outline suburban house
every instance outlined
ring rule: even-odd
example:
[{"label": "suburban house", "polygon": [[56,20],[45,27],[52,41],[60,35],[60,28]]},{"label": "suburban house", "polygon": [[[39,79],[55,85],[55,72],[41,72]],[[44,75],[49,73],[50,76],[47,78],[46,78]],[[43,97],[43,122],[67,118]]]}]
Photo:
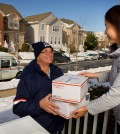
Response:
[{"label": "suburban house", "polygon": [[17,10],[11,5],[0,3],[0,45],[3,46],[7,44],[8,45],[4,47],[8,47],[9,49],[13,48],[13,49],[18,51],[18,50],[22,45],[24,43],[24,39],[25,27],[23,18]]},{"label": "suburban house", "polygon": [[97,37],[99,45],[98,43],[98,49],[101,50],[108,50],[109,46],[110,45],[107,37],[104,32],[94,32],[94,35]]},{"label": "suburban house", "polygon": [[26,31],[25,38],[26,42],[30,44],[30,45],[35,42],[44,41],[49,42],[47,43],[51,44],[54,49],[55,50],[56,50],[60,51],[62,48],[62,27],[63,25],[61,21],[51,12],[46,12],[48,13],[44,13],[36,15],[26,17],[25,19],[27,23],[26,24]]},{"label": "suburban house", "polygon": [[74,21],[62,18],[61,21],[63,24],[63,42],[64,48],[63,46],[64,50],[64,51],[68,52],[69,51],[68,47],[72,48],[76,50],[81,51],[81,44],[83,47],[83,38],[82,40],[83,35],[83,31],[82,31],[80,26],[76,23]]}]

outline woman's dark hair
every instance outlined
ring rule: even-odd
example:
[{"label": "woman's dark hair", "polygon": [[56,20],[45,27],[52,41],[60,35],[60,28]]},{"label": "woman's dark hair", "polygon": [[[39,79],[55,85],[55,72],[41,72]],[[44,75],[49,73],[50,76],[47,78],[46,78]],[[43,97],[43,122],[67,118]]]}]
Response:
[{"label": "woman's dark hair", "polygon": [[110,53],[111,53],[118,49],[118,47],[116,43],[112,44],[109,48]]},{"label": "woman's dark hair", "polygon": [[114,6],[107,11],[105,15],[105,20],[112,24],[116,29],[119,35],[120,35],[120,5],[116,5]]}]

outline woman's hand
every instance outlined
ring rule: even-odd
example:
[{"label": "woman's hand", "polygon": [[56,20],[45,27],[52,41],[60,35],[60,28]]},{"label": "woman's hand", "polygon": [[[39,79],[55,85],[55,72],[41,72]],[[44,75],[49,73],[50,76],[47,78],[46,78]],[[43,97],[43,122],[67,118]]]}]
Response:
[{"label": "woman's hand", "polygon": [[52,95],[50,94],[48,94],[48,95],[39,101],[39,103],[40,107],[46,111],[47,112],[55,115],[59,115],[59,110],[58,112],[59,107],[55,104],[50,101],[50,99]]},{"label": "woman's hand", "polygon": [[99,74],[100,73],[95,73],[85,72],[81,72],[77,75],[81,75],[91,78],[98,78]]},{"label": "woman's hand", "polygon": [[84,107],[81,107],[71,113],[72,116],[73,114],[73,118],[77,119],[78,118],[83,116],[87,113],[87,109],[86,106],[82,106]]}]

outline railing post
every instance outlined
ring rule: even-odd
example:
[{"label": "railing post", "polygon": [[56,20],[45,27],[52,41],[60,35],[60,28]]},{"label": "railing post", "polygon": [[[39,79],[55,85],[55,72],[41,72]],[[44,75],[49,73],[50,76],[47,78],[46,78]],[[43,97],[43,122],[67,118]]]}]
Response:
[{"label": "railing post", "polygon": [[79,117],[76,121],[76,127],[75,134],[79,134],[80,121],[80,119]]},{"label": "railing post", "polygon": [[87,128],[88,118],[88,114],[87,112],[84,118],[84,125],[83,130],[83,134],[86,134],[87,132]]},{"label": "railing post", "polygon": [[104,118],[103,125],[102,134],[106,134],[107,125],[108,119],[108,112],[107,110],[104,114]]},{"label": "railing post", "polygon": [[72,126],[72,119],[73,118],[69,119],[68,132],[68,134],[71,134]]},{"label": "railing post", "polygon": [[[102,134],[106,134],[108,119],[108,115],[109,111],[106,111],[104,114],[103,126],[102,130]],[[94,115],[93,119],[94,117],[93,123],[92,134],[96,134],[97,130],[98,117],[98,113],[97,115]],[[87,113],[84,118],[83,133],[81,134],[87,134],[88,120],[88,114],[90,113]],[[80,125],[80,119],[79,117],[76,121],[76,123],[75,134],[79,134],[80,127],[81,123]],[[69,119],[68,128],[68,134],[71,134],[72,132],[72,119],[73,118]],[[62,132],[62,134],[65,134],[65,126]],[[114,134],[116,134],[116,130],[115,128]]]},{"label": "railing post", "polygon": [[98,114],[94,116],[93,127],[92,134],[96,134],[97,125],[98,115]]}]

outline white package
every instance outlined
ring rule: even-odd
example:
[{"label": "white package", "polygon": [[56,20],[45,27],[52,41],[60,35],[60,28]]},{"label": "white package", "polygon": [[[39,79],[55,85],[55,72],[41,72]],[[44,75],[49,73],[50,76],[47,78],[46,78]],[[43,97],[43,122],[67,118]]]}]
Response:
[{"label": "white package", "polygon": [[63,101],[56,100],[52,99],[51,101],[58,106],[59,106],[60,110],[59,108],[60,116],[61,116],[67,119],[71,118],[72,117],[74,116],[70,114],[72,113],[71,112],[75,110],[80,107],[85,106],[87,106],[89,103],[90,98],[90,94],[88,92],[80,103],[71,103]]},{"label": "white package", "polygon": [[83,76],[79,75],[65,74],[67,75],[64,75],[52,81],[52,98],[56,99],[57,100],[65,101],[75,103],[77,103],[81,101],[88,91],[88,77]]}]

